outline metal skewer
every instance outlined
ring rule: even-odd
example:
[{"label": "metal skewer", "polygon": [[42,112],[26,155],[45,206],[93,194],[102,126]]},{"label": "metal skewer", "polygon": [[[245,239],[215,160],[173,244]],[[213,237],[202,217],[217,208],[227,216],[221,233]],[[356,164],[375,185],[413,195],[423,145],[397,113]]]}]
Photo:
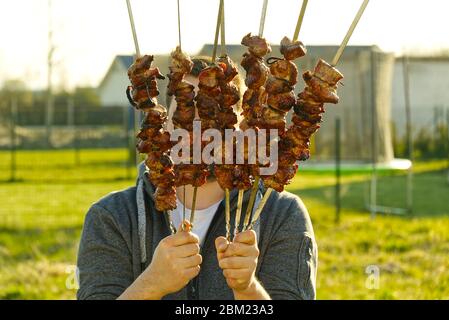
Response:
[{"label": "metal skewer", "polygon": [[136,53],[136,58],[138,58],[141,56],[140,49],[138,41],[136,29],[131,5],[130,0],[126,0],[128,11],[131,27],[134,41]]},{"label": "metal skewer", "polygon": [[252,230],[261,213],[271,194],[274,190],[271,188],[269,188],[265,193],[263,198],[260,203],[251,221],[251,223],[248,228],[248,230]]},{"label": "metal skewer", "polygon": [[[345,48],[348,43],[351,36],[357,25],[367,6],[370,0],[364,0],[346,35],[332,62],[332,66],[335,67],[339,60]],[[273,191],[270,187],[266,192],[255,213],[252,219],[251,218],[251,223],[248,229],[251,230],[259,217],[269,197]]]},{"label": "metal skewer", "polygon": [[190,218],[189,221],[190,221],[191,229],[193,229],[195,215],[196,203],[198,187],[195,187],[194,190],[192,202]]},{"label": "metal skewer", "polygon": [[[254,201],[256,200],[257,189],[259,188],[259,182],[261,177],[257,176],[254,182],[253,189],[252,188],[250,199],[248,203],[248,207],[246,209],[245,217],[245,221],[243,225],[243,231],[247,230],[249,226],[249,222],[254,205]],[[301,29],[302,24],[309,0],[303,0],[296,25],[295,32],[293,36],[293,41],[298,40],[299,32]],[[263,32],[262,20],[264,24],[265,21],[267,5],[268,4],[264,3],[264,8],[265,12],[262,15],[261,22],[261,26],[260,30]],[[266,190],[270,195],[273,190],[270,188]],[[260,31],[258,36],[261,36]]]},{"label": "metal skewer", "polygon": [[302,24],[303,20],[306,10],[308,4],[308,0],[303,0],[303,1],[300,13],[298,19],[295,31],[293,38],[293,42],[298,40],[298,38]]},{"label": "metal skewer", "polygon": [[[260,178],[260,176],[256,176],[253,184],[251,193],[250,197],[245,214],[244,223],[243,225],[242,232],[246,231],[246,230],[248,226],[253,209],[254,204],[258,189]],[[258,36],[263,37],[264,30],[268,5],[268,0],[264,0],[262,8],[262,10],[259,28],[259,32]]]},{"label": "metal skewer", "polygon": [[226,188],[225,191],[225,209],[226,227],[226,237],[228,241],[232,240],[230,238],[230,193],[229,189]]},{"label": "metal skewer", "polygon": [[249,225],[250,220],[254,205],[260,181],[260,176],[256,176],[248,203],[245,215],[245,217],[242,232],[246,231]]},{"label": "metal skewer", "polygon": [[[226,46],[225,23],[225,4],[224,0],[220,0],[220,9],[219,13],[220,15],[219,22],[218,22],[221,26],[221,55],[224,56],[227,54]],[[225,190],[225,201],[226,229],[226,237],[228,241],[231,241],[230,228],[230,221],[231,217],[230,212],[230,191],[227,187]],[[215,49],[216,51],[216,46]]]},{"label": "metal skewer", "polygon": [[220,33],[220,29],[222,22],[223,15],[224,1],[222,0],[220,0],[219,9],[217,19],[216,29],[214,43],[213,51],[212,56],[212,62],[215,62],[217,54],[218,42],[218,38]]},{"label": "metal skewer", "polygon": [[183,189],[183,216],[182,229],[184,232],[185,228],[186,212],[186,187],[184,184]]},{"label": "metal skewer", "polygon": [[[249,226],[250,217],[252,212],[260,180],[260,176],[257,176],[255,179],[247,209],[245,215],[244,225],[242,231],[246,231]],[[297,23],[293,37],[293,41],[297,41],[298,39],[301,28],[304,18],[306,10],[308,4],[308,0],[303,0]],[[262,14],[261,25],[262,26],[262,20],[264,24],[266,12]],[[273,190],[268,189],[267,192],[270,191],[270,195]],[[268,7],[264,5],[265,11]],[[263,33],[263,27],[261,29]]]},{"label": "metal skewer", "polygon": [[268,0],[264,0],[262,10],[261,18],[259,28],[259,37],[262,37],[264,32],[264,28],[266,19],[266,15],[268,6]]},{"label": "metal skewer", "polygon": [[182,46],[181,33],[181,21],[180,4],[180,0],[177,0],[177,5],[178,23],[178,44],[181,51]]},{"label": "metal skewer", "polygon": [[234,233],[233,235],[235,239],[235,237],[239,231],[239,227],[241,218],[242,206],[243,202],[244,190],[242,189],[240,189],[238,195],[238,199],[236,211],[235,223],[234,228]]},{"label": "metal skewer", "polygon": [[348,43],[356,27],[366,8],[369,2],[369,0],[364,0],[351,25],[339,48],[337,52],[332,61],[331,65],[335,67],[338,63],[338,62],[342,55],[344,50]]},{"label": "metal skewer", "polygon": [[[224,0],[220,0],[220,4],[219,9],[217,20],[217,24],[215,37],[214,46],[212,57],[212,62],[215,62],[218,43],[218,38],[222,21],[223,16],[224,4]],[[195,186],[193,195],[191,212],[190,221],[193,229],[193,223],[195,215],[195,210],[197,195],[198,187]]]},{"label": "metal skewer", "polygon": [[[177,0],[177,12],[178,32],[178,45],[180,50],[182,50],[182,43],[181,24],[181,17],[180,4],[180,0]],[[186,231],[186,185],[184,185],[183,188],[183,216],[182,227],[182,231]]]},{"label": "metal skewer", "polygon": [[224,0],[221,0],[222,11],[221,12],[221,55],[224,56],[225,56],[227,52],[226,48],[226,44],[225,25],[225,11]]}]

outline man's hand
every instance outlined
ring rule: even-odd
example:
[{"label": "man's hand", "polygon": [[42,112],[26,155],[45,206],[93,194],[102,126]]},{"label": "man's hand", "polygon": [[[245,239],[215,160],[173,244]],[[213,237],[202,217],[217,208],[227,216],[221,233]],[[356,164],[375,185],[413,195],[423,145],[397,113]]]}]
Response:
[{"label": "man's hand", "polygon": [[253,292],[259,285],[255,275],[259,254],[259,250],[257,244],[256,233],[251,230],[237,234],[233,242],[229,243],[226,238],[222,237],[217,238],[215,243],[217,251],[217,257],[219,262],[219,266],[223,269],[223,273],[229,287],[234,291],[234,295],[251,295]]},{"label": "man's hand", "polygon": [[200,265],[202,262],[202,258],[200,254],[199,240],[197,236],[189,232],[182,231],[163,239],[156,248],[151,264],[125,292],[121,298],[126,299],[161,299],[168,294],[176,292],[185,287],[191,279],[195,278],[200,273]]}]

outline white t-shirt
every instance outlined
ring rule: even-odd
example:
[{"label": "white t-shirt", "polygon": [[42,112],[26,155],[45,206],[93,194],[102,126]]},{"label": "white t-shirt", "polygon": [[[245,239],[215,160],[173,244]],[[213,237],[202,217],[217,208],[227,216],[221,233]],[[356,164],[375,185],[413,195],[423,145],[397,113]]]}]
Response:
[{"label": "white t-shirt", "polygon": [[[194,225],[192,232],[198,236],[200,240],[200,244],[203,245],[206,234],[217,210],[222,200],[205,209],[201,210],[195,210]],[[183,213],[184,205],[177,198],[177,208],[171,212],[173,224],[178,229],[183,219]],[[186,219],[189,220],[190,218],[191,210],[186,207]]]}]

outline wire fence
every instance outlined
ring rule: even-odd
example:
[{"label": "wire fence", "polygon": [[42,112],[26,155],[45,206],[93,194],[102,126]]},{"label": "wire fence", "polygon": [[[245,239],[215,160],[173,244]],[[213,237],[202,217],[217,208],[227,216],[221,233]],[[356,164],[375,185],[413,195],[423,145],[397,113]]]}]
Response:
[{"label": "wire fence", "polygon": [[[143,159],[137,156],[135,146],[134,110],[129,107],[113,107],[91,108],[75,106],[68,104],[55,109],[52,126],[48,128],[44,111],[37,108],[23,108],[13,101],[5,107],[0,108],[0,202],[0,226],[35,225],[48,226],[66,224],[81,223],[83,214],[89,206],[85,199],[97,199],[114,190],[131,186],[136,176],[136,164]],[[449,109],[438,107],[423,113],[419,121],[414,122],[413,130],[415,139],[421,130],[426,130],[431,133],[428,144],[432,145],[443,135],[449,166]],[[336,144],[335,135],[330,138],[328,156],[323,142],[324,137],[319,137],[314,142],[314,159],[335,161],[333,150]],[[404,139],[403,133],[393,130],[395,149],[399,149],[400,141]],[[351,152],[342,139],[340,155]],[[334,124],[328,120],[327,125],[331,130]],[[446,126],[446,131],[437,129]],[[426,140],[419,142],[425,146]],[[395,126],[403,126],[399,123]]]},{"label": "wire fence", "polygon": [[[134,123],[134,110],[128,107],[86,108],[68,105],[60,108],[55,108],[53,122],[51,126],[46,125],[44,111],[32,108],[21,108],[16,102],[12,101],[7,108],[0,108],[0,181],[46,181],[84,180],[89,177],[83,175],[79,172],[97,167],[114,168],[115,174],[111,175],[111,179],[123,178],[128,179],[132,177],[136,161]],[[63,175],[54,175],[49,169],[64,169],[67,173]],[[115,169],[122,168],[120,172]],[[72,175],[71,170],[76,170]]]},{"label": "wire fence", "polygon": [[80,225],[88,208],[92,202],[113,191],[131,185],[136,176],[136,164],[139,159],[136,154],[135,141],[134,110],[129,107],[111,107],[99,108],[68,105],[55,107],[51,126],[46,125],[45,111],[38,107],[32,108],[21,107],[17,102],[12,101],[0,108],[0,203],[0,228],[18,228],[22,227],[41,228]]}]

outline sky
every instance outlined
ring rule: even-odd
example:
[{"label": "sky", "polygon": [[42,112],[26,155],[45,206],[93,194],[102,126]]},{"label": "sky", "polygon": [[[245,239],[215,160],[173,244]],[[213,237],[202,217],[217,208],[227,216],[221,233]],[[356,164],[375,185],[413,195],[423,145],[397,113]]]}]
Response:
[{"label": "sky", "polygon": [[[47,61],[49,17],[51,17],[56,50],[54,56],[55,61],[54,82],[57,87],[70,89],[76,86],[98,86],[116,54],[133,54],[135,50],[125,0],[53,0],[51,11],[48,10],[48,0],[0,0],[0,86],[7,79],[22,79],[32,89],[44,88],[47,80]],[[447,16],[449,1],[439,0],[371,0],[350,42],[355,45],[378,45],[383,50],[398,53],[417,49],[427,51],[449,49],[449,20]],[[178,35],[176,0],[131,0],[135,18],[137,32],[142,53],[155,54],[170,52],[177,45]],[[307,45],[329,44],[339,45],[363,0],[310,0],[299,38]],[[192,54],[198,52],[204,43],[213,42],[219,0],[181,0],[182,39],[183,49]],[[241,37],[250,32],[257,33],[263,0],[225,0],[227,43],[240,43]],[[269,0],[264,36],[272,43],[277,43],[286,35],[292,38],[302,0]]]}]

